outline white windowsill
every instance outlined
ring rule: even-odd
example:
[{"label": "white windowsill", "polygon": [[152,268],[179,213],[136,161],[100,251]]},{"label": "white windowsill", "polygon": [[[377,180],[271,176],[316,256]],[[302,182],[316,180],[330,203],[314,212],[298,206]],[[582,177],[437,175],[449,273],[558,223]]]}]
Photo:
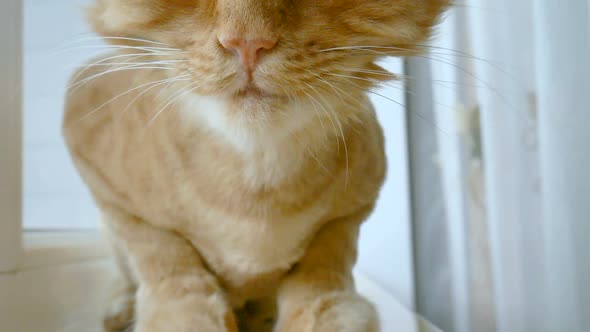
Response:
[{"label": "white windowsill", "polygon": [[[78,331],[82,328],[87,331],[99,331],[100,327],[91,323],[99,318],[102,306],[99,300],[108,287],[114,273],[112,261],[108,259],[109,251],[98,231],[36,231],[25,233],[23,238],[24,252],[21,266],[15,272],[4,274],[0,273],[0,294],[14,299],[18,305],[10,308],[8,317],[14,317],[3,323],[9,326],[28,326],[30,331],[44,331],[49,325],[61,332]],[[373,302],[379,312],[383,331],[401,330],[406,331],[439,331],[423,319],[404,308],[392,295],[368,278],[362,272],[356,271],[355,276],[358,291]],[[68,294],[58,311],[51,315],[41,315],[38,321],[27,320],[31,312],[41,313],[50,311],[48,306],[55,301],[54,294]],[[27,288],[32,284],[52,284],[52,292],[48,294]]]},{"label": "white windowsill", "polygon": [[24,233],[23,242],[23,255],[20,266],[18,270],[27,270],[63,264],[73,263],[106,258],[109,254],[109,250],[101,236],[100,232],[96,231],[32,231]]}]

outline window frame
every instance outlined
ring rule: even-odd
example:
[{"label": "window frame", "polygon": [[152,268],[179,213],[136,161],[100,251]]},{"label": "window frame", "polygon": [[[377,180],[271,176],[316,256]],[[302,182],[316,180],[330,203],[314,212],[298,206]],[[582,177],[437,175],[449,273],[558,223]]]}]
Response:
[{"label": "window frame", "polygon": [[0,3],[0,40],[4,40],[4,52],[0,52],[0,70],[3,74],[0,78],[0,100],[3,106],[0,115],[0,255],[0,271],[13,271],[17,269],[22,251],[22,123],[22,34],[22,0],[5,0]]}]

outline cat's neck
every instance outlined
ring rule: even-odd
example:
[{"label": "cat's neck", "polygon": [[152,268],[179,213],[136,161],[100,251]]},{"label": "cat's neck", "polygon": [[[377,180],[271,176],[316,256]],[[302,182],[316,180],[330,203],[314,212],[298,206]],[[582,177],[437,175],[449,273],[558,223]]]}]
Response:
[{"label": "cat's neck", "polygon": [[324,110],[326,115],[310,112],[303,108],[313,108],[313,104],[298,104],[282,110],[265,114],[254,114],[232,110],[227,102],[217,98],[209,97],[195,96],[187,99],[183,106],[182,111],[186,120],[202,127],[210,132],[214,136],[231,146],[239,153],[245,156],[259,154],[266,151],[281,151],[288,147],[292,151],[298,147],[307,150],[311,148],[323,145],[335,135],[339,135],[346,124],[342,119],[337,119],[334,110]]},{"label": "cat's neck", "polygon": [[345,124],[341,122],[336,124],[334,119],[323,118],[316,116],[310,116],[310,112],[300,110],[296,107],[314,107],[310,105],[301,105],[269,115],[265,118],[260,116],[252,118],[252,114],[241,114],[231,110],[226,102],[215,98],[195,96],[186,101],[181,111],[185,120],[204,129],[215,141],[227,147],[239,155],[243,161],[243,170],[244,180],[248,182],[253,186],[266,186],[276,184],[298,172],[310,162],[320,165],[323,169],[338,151],[334,148],[340,139]]}]

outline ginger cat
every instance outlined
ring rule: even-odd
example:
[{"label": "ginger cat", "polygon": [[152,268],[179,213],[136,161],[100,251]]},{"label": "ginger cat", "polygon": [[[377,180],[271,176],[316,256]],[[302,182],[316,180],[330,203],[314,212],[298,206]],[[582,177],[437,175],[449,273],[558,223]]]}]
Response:
[{"label": "ginger cat", "polygon": [[115,52],[101,57],[75,75],[68,96],[63,131],[73,159],[101,211],[104,225],[125,280],[117,290],[104,321],[105,331],[168,332],[274,331],[279,332],[378,332],[378,318],[371,304],[355,292],[352,275],[359,227],[372,210],[386,171],[382,132],[366,94],[376,85],[395,77],[374,64],[383,56],[416,54],[450,1],[438,0],[97,0],[88,13],[94,29],[110,43]]}]

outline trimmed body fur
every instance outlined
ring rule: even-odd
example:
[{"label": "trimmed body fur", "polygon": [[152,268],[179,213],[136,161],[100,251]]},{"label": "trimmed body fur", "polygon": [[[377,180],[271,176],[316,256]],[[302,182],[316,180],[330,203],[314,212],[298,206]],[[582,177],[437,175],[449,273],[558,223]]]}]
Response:
[{"label": "trimmed body fur", "polygon": [[[386,170],[383,135],[365,92],[380,81],[392,78],[373,63],[389,45],[402,45],[396,54],[413,54],[417,48],[408,46],[425,39],[446,2],[434,0],[386,2],[382,1],[338,1],[313,2],[233,0],[205,1],[101,0],[92,8],[91,19],[97,31],[127,45],[93,63],[137,53],[173,65],[171,70],[141,67],[102,75],[100,67],[89,67],[76,75],[73,83],[88,80],[69,91],[63,130],[74,161],[102,212],[104,225],[125,278],[113,299],[113,305],[105,320],[106,331],[122,331],[134,323],[136,332],[219,332],[223,331],[332,332],[377,332],[378,320],[372,305],[355,293],[351,272],[356,259],[356,245],[360,225],[374,207]],[[277,49],[266,55],[245,84],[238,63],[211,38],[224,35],[257,36],[263,34],[278,38]],[[325,49],[360,44],[380,46],[371,53]],[[334,11],[355,12],[337,25]],[[142,46],[139,38],[159,41],[169,46]],[[306,26],[294,30],[296,22],[307,22]],[[121,95],[135,86],[148,87]],[[166,83],[153,90],[154,82]],[[357,71],[343,72],[345,66]],[[347,75],[355,79],[353,88]]]}]

